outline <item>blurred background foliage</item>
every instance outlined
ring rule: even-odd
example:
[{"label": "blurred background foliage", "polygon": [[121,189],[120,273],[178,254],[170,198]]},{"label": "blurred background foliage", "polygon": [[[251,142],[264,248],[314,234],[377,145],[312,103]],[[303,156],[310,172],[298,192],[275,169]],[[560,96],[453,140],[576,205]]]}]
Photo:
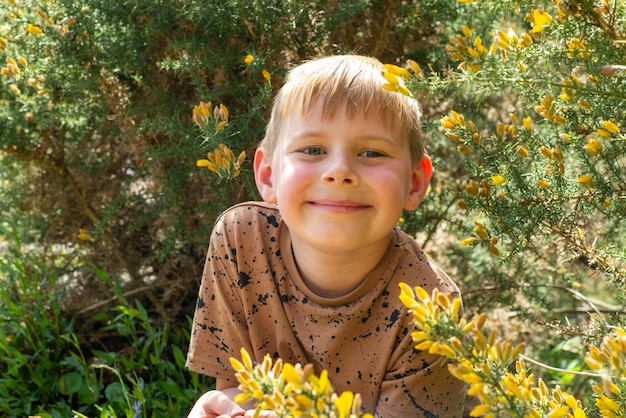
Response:
[{"label": "blurred background foliage", "polygon": [[[431,190],[418,212],[405,214],[399,226],[414,236],[462,287],[467,314],[490,312],[490,325],[527,344],[525,354],[559,369],[582,370],[585,347],[624,322],[626,183],[626,11],[623,1],[557,0],[552,1],[362,0],[300,1],[96,0],[1,0],[0,11],[0,348],[7,361],[0,364],[0,409],[9,416],[40,415],[68,416],[72,410],[87,416],[183,416],[210,380],[184,371],[187,336],[209,237],[216,216],[233,203],[256,198],[250,159],[263,133],[273,96],[288,68],[314,56],[354,52],[402,66],[412,58],[422,69],[406,84],[423,105],[425,130],[436,170]],[[566,386],[571,394],[590,397],[588,378],[537,367],[544,380]],[[230,167],[214,173],[207,162]]]}]

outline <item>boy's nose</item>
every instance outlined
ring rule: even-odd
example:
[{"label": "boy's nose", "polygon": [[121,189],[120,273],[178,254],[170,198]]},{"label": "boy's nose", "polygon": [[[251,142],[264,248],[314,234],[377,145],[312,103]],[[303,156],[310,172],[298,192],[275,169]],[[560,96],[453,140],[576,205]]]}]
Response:
[{"label": "boy's nose", "polygon": [[341,156],[336,156],[338,157],[328,159],[328,164],[325,168],[322,174],[322,182],[329,184],[333,183],[335,184],[356,185],[358,182],[358,177],[353,168],[351,163],[348,158]]}]

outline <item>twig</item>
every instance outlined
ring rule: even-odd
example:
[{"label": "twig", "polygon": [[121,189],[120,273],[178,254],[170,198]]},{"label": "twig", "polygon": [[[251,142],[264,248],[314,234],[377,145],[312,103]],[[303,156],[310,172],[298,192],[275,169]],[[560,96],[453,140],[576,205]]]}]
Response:
[{"label": "twig", "polygon": [[120,300],[120,297],[125,298],[139,293],[151,291],[152,289],[165,286],[171,283],[169,282],[161,282],[144,286],[126,291],[121,294],[88,306],[76,312],[74,315],[81,316],[93,311]]},{"label": "twig", "polygon": [[[601,375],[596,373],[588,372],[576,371],[558,368],[553,366],[551,366],[533,359],[522,354],[518,356],[528,362],[549,370],[558,372],[590,377],[601,379],[604,377],[608,377],[605,375]],[[614,379],[617,377],[612,376],[607,376]]]}]

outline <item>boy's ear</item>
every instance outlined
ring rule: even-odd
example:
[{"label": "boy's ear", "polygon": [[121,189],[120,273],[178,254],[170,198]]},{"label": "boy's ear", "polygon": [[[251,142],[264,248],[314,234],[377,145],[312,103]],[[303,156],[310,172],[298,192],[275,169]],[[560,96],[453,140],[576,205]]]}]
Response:
[{"label": "boy's ear", "polygon": [[427,154],[424,154],[420,162],[415,167],[411,177],[411,188],[405,202],[404,209],[409,211],[417,209],[417,208],[423,199],[428,189],[432,176],[432,162],[430,158]]},{"label": "boy's ear", "polygon": [[277,201],[272,179],[272,173],[271,158],[263,148],[259,147],[255,152],[254,163],[254,172],[256,185],[259,192],[264,201],[268,203],[276,203]]}]

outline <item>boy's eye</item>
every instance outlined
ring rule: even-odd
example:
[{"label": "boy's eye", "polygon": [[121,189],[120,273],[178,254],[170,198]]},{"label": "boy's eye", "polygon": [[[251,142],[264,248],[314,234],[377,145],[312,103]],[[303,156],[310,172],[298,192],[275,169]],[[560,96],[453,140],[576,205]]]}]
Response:
[{"label": "boy's eye", "polygon": [[318,156],[323,154],[324,153],[322,149],[318,147],[309,147],[301,150],[301,152],[307,155],[314,156]]},{"label": "boy's eye", "polygon": [[361,156],[367,158],[375,158],[382,157],[383,155],[383,154],[377,151],[372,150],[368,150],[361,153]]}]

